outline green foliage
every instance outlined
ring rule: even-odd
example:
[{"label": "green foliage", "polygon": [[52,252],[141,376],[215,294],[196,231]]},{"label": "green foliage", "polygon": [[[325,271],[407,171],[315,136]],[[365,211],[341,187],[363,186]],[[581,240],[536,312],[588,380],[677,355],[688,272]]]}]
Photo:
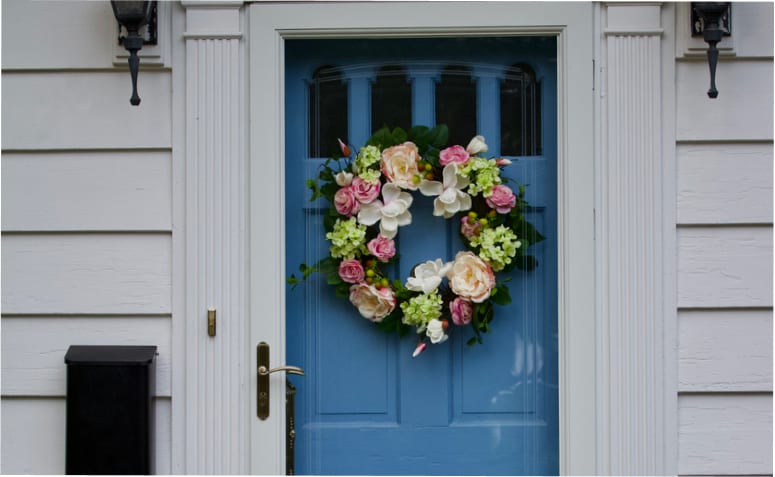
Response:
[{"label": "green foliage", "polygon": [[506,283],[502,283],[492,290],[490,297],[493,303],[503,306],[511,303],[511,298],[509,288],[504,284]]}]

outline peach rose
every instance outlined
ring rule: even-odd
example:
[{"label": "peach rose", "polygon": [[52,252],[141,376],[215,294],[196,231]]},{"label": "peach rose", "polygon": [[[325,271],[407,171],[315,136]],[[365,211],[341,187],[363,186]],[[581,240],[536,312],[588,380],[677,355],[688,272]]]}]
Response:
[{"label": "peach rose", "polygon": [[496,282],[493,270],[486,262],[470,251],[464,251],[457,254],[448,275],[450,287],[455,294],[468,299],[476,303],[481,303],[488,299],[491,291],[494,287]]},{"label": "peach rose", "polygon": [[372,285],[362,283],[350,286],[350,293],[349,297],[351,302],[358,310],[363,317],[374,322],[380,322],[395,309],[396,301],[395,296],[391,288],[387,288],[378,289]]},{"label": "peach rose", "polygon": [[418,186],[420,177],[417,163],[420,159],[417,147],[413,142],[406,142],[405,143],[388,148],[382,152],[381,161],[381,168],[382,172],[390,182],[394,183],[403,189],[416,190]]}]

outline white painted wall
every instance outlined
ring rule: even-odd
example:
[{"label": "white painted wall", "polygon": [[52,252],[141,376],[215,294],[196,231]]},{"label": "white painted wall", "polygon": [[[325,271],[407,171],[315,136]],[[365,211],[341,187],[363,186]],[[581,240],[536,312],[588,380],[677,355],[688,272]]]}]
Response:
[{"label": "white painted wall", "polygon": [[676,19],[676,82],[677,93],[676,130],[678,365],[678,473],[689,475],[749,475],[772,474],[773,246],[772,235],[773,193],[773,3],[733,3],[733,34],[718,45],[723,48],[717,72],[718,99],[707,99],[709,76],[701,41],[687,37],[688,4],[678,4]]},{"label": "white painted wall", "polygon": [[[2,4],[2,320],[2,404],[0,472],[14,474],[63,474],[65,469],[65,353],[72,344],[158,345],[156,384],[156,471],[165,474],[171,471],[172,215],[172,151],[171,70],[163,65],[164,46],[146,50],[139,79],[141,107],[130,107],[131,82],[124,59],[116,57],[114,18],[109,2],[4,0]],[[169,31],[169,8],[163,7],[161,31]]]}]

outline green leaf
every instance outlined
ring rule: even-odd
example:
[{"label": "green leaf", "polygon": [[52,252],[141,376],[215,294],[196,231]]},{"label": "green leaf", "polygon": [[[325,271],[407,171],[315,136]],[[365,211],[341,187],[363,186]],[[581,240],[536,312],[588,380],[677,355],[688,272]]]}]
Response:
[{"label": "green leaf", "polygon": [[443,148],[447,143],[449,135],[448,127],[444,123],[433,128],[430,132],[430,138],[429,143],[436,148],[439,149]]},{"label": "green leaf", "polygon": [[383,127],[378,130],[371,136],[367,142],[367,145],[375,146],[379,148],[384,148],[389,147],[394,145],[392,133],[388,127]]},{"label": "green leaf", "polygon": [[471,338],[465,343],[469,346],[472,346],[478,343],[482,343],[481,337],[476,336]]},{"label": "green leaf", "polygon": [[406,142],[408,138],[406,133],[402,128],[398,127],[397,127],[393,130],[392,135],[392,137],[394,144],[400,144]]},{"label": "green leaf", "polygon": [[491,293],[490,297],[493,303],[503,306],[511,303],[511,299],[510,292],[507,286],[503,284],[493,289],[493,293]]},{"label": "green leaf", "polygon": [[429,131],[429,127],[422,125],[415,125],[410,129],[409,134],[409,139],[416,143],[417,140],[424,135]]},{"label": "green leaf", "polygon": [[337,285],[335,289],[335,293],[336,297],[341,298],[346,298],[349,296],[349,292],[350,284],[343,282],[338,285]]}]

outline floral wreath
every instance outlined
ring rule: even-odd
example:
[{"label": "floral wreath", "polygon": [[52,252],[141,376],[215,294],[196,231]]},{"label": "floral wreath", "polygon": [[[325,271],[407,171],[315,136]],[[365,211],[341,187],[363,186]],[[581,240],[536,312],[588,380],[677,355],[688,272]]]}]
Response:
[{"label": "floral wreath", "polygon": [[[544,239],[522,215],[528,203],[524,200],[524,186],[519,184],[516,195],[501,175],[501,169],[512,163],[506,158],[489,159],[479,156],[488,150],[483,136],[475,136],[464,149],[460,144],[444,148],[448,139],[448,127],[441,125],[431,128],[417,125],[407,132],[400,128],[378,130],[354,156],[348,145],[339,140],[342,156],[327,160],[321,168],[318,180],[310,179],[306,184],[312,191],[311,201],[324,197],[330,204],[324,216],[325,237],[330,243],[329,255],[312,266],[300,264],[301,280],[292,274],[286,281],[294,286],[314,272],[322,272],[339,297],[347,297],[363,317],[379,325],[382,330],[403,335],[414,326],[420,339],[412,357],[418,356],[428,345],[446,342],[454,327],[471,326],[474,336],[467,341],[469,345],[482,342],[481,334],[489,332],[494,315],[493,304],[506,305],[512,301],[506,283],[511,279],[500,275],[513,269],[532,270],[537,264],[535,258],[524,253],[529,246]],[[394,238],[399,227],[410,225],[414,190],[434,198],[433,215],[451,219],[460,214],[460,236],[466,250],[458,252],[453,261],[445,263],[439,258],[416,265],[406,282],[390,279],[384,270],[398,259]]]}]

